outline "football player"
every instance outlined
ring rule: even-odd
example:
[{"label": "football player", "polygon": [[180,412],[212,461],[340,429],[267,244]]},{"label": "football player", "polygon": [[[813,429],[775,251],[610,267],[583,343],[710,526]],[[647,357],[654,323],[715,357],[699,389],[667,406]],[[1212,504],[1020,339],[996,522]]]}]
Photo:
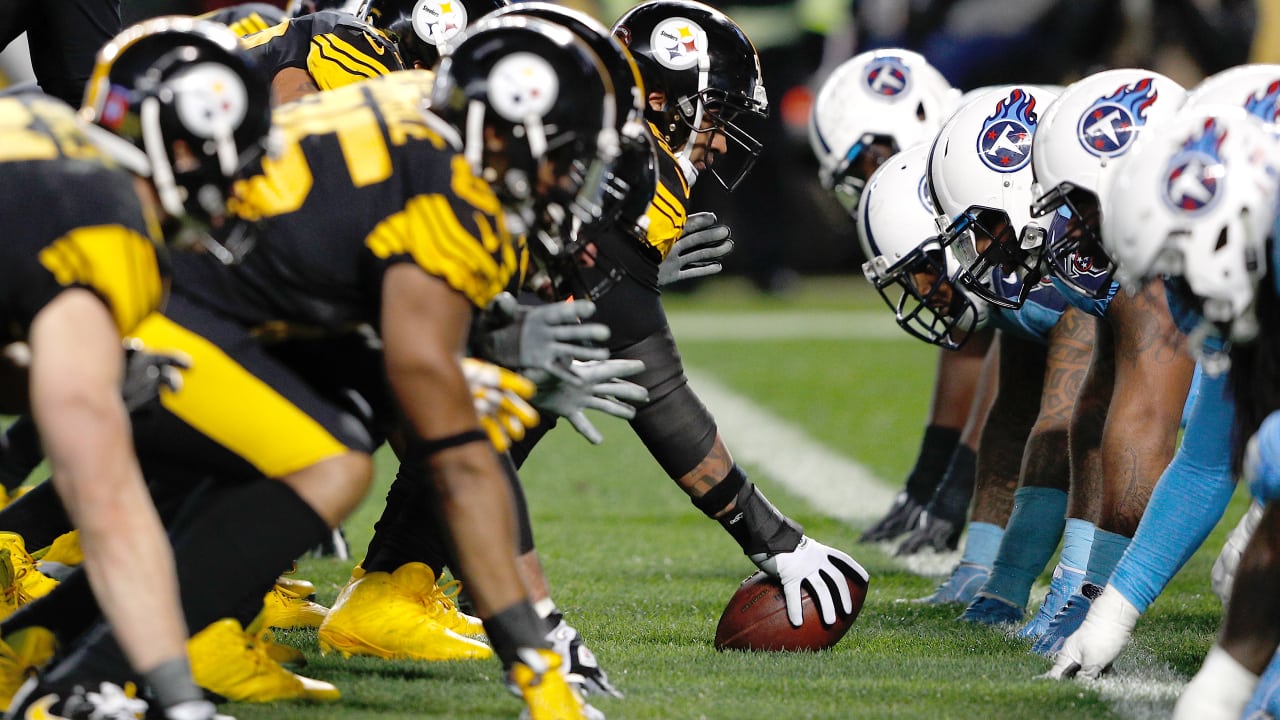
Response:
[{"label": "football player", "polygon": [[[1244,440],[1260,430],[1257,438],[1266,438],[1264,418],[1276,408],[1274,376],[1263,357],[1274,355],[1272,336],[1275,309],[1274,258],[1268,247],[1274,215],[1280,152],[1263,125],[1236,107],[1196,103],[1147,138],[1118,167],[1102,198],[1102,230],[1122,282],[1135,288],[1161,274],[1167,278],[1162,286],[1189,332],[1189,347],[1209,369],[1230,371],[1233,398],[1209,398],[1217,407],[1206,415],[1210,441],[1227,439],[1234,419],[1236,438],[1228,443],[1232,463],[1244,469],[1256,498],[1267,503],[1275,497],[1269,490],[1271,453],[1261,453],[1262,440],[1252,441],[1252,455],[1244,453]],[[1176,705],[1174,717],[1241,717],[1262,671],[1276,650],[1275,571],[1268,548],[1275,548],[1274,513],[1268,507],[1243,558],[1221,636]],[[1081,648],[1090,652],[1069,658],[1081,674],[1096,676],[1116,657],[1139,614],[1115,579],[1093,605],[1084,624],[1064,646],[1054,673],[1067,672],[1062,656]],[[1211,204],[1196,205],[1168,178],[1192,172],[1214,199]],[[1199,456],[1214,459],[1222,450],[1201,448]],[[1222,362],[1224,341],[1230,343],[1230,366]],[[1099,642],[1106,635],[1121,640],[1114,648]],[[1092,641],[1082,646],[1075,638],[1089,634]],[[1140,547],[1136,539],[1125,559]]]},{"label": "football player", "polygon": [[[1206,349],[1198,338],[1199,354],[1215,372],[1201,372],[1206,363],[1198,364],[1199,383],[1189,413],[1181,447],[1160,479],[1132,543],[1114,571],[1095,610],[1091,609],[1080,629],[1069,637],[1055,659],[1051,677],[1096,676],[1111,664],[1127,644],[1137,620],[1206,537],[1226,509],[1236,483],[1229,455],[1235,414],[1229,391],[1229,374],[1217,371],[1225,352],[1221,346]],[[1201,82],[1186,100],[1187,112],[1217,104],[1240,105],[1271,127],[1276,117],[1280,67],[1253,64],[1222,72]],[[1104,245],[1122,267],[1121,284],[1140,289],[1147,275],[1153,275],[1168,232],[1134,232],[1134,208],[1117,206],[1114,221],[1104,213]],[[1261,507],[1255,504],[1242,520],[1244,531],[1233,531],[1213,572],[1214,590],[1227,602],[1236,559],[1246,544],[1251,526],[1257,522]],[[1206,333],[1198,315],[1170,290],[1168,301],[1181,330],[1197,338]],[[1163,171],[1168,149],[1155,141],[1142,145],[1142,156],[1128,162],[1146,170]],[[1129,178],[1116,180],[1131,192],[1154,180]],[[1152,212],[1159,218],[1171,229],[1177,216],[1163,209]],[[1216,225],[1208,221],[1203,225],[1192,223],[1198,232],[1210,232]],[[1199,507],[1203,511],[1189,515],[1178,508]]]},{"label": "football player", "polygon": [[[146,127],[124,128],[123,104],[131,88],[123,82],[112,88],[113,113],[95,126],[86,126],[60,100],[25,95],[0,101],[6,150],[4,178],[20,189],[6,194],[6,217],[17,218],[7,243],[10,299],[9,342],[25,341],[30,348],[29,385],[31,409],[52,466],[53,482],[72,521],[84,536],[84,565],[89,583],[122,649],[120,666],[144,683],[150,699],[165,717],[212,718],[215,711],[192,681],[185,645],[186,634],[169,545],[142,480],[118,383],[125,364],[119,341],[158,307],[166,291],[157,247],[162,237],[181,242],[184,219],[200,222],[218,214],[233,171],[259,154],[268,123],[266,109],[252,101],[265,98],[265,85],[243,58],[234,35],[218,24],[170,17],[131,28],[113,43],[116,66],[151,79],[138,103],[146,107]],[[114,132],[144,132],[151,152],[146,154]],[[75,197],[52,211],[33,205],[33,198]],[[83,688],[101,698],[121,691],[95,684]],[[94,87],[107,83],[108,66],[95,68]],[[96,703],[90,697],[62,695],[63,703]],[[193,107],[208,108],[197,120],[189,113]],[[23,643],[19,635],[6,638],[9,643]],[[179,56],[195,63],[173,62]]]},{"label": "football player", "polygon": [[[216,483],[193,517],[176,529],[175,552],[191,625],[212,622],[237,602],[252,602],[279,570],[354,506],[368,483],[372,428],[387,418],[363,422],[333,403],[333,386],[312,383],[270,353],[271,340],[306,335],[342,342],[355,325],[378,326],[386,378],[403,416],[401,449],[406,462],[422,463],[442,500],[443,516],[487,634],[534,717],[581,717],[585,705],[554,671],[558,665],[515,572],[510,500],[487,434],[480,429],[458,358],[473,308],[485,306],[516,269],[517,255],[508,233],[508,221],[554,238],[597,180],[613,155],[601,132],[610,127],[611,87],[593,54],[562,29],[532,22],[495,24],[456,49],[466,59],[441,67],[428,114],[422,110],[432,78],[412,71],[314,96],[276,113],[282,140],[281,152],[242,173],[231,208],[264,239],[233,266],[206,255],[176,265],[174,295],[166,317],[154,317],[137,335],[152,347],[191,347],[192,367],[181,393],[163,397],[152,424],[138,439],[160,461],[200,455],[219,479],[241,478],[241,483]],[[95,628],[41,681],[41,688],[63,682],[113,654],[108,637]],[[209,412],[227,396],[257,409],[248,415]],[[239,551],[225,545],[226,526],[236,526]],[[288,431],[293,441],[283,447],[269,438]],[[356,137],[362,152],[345,152]]]},{"label": "football player", "polygon": [[236,35],[243,37],[266,29],[285,21],[287,14],[277,6],[265,3],[251,2],[239,4],[206,13],[197,17],[221,23],[228,26]]},{"label": "football player", "polygon": [[[592,320],[609,326],[608,348],[612,357],[642,361],[646,370],[632,379],[647,389],[650,401],[638,408],[630,423],[657,461],[705,514],[718,520],[757,564],[784,580],[791,621],[800,624],[799,583],[809,581],[825,617],[834,618],[839,608],[849,608],[847,595],[835,600],[824,577],[831,577],[838,590],[847,590],[843,575],[865,582],[866,574],[848,555],[807,538],[799,527],[775,509],[732,461],[711,417],[688,386],[661,304],[660,278],[677,276],[683,269],[698,269],[675,249],[686,225],[689,186],[701,172],[717,173],[727,186],[735,185],[760,147],[733,120],[763,113],[767,107],[754,48],[733,21],[708,6],[684,0],[653,0],[633,8],[614,25],[613,32],[632,51],[644,82],[647,118],[658,143],[659,183],[637,223],[616,223],[591,236],[581,247],[593,266],[563,265],[551,271],[569,281],[576,297],[594,300],[597,310]],[[411,519],[403,514],[382,517],[367,561],[391,568],[414,557],[406,548],[419,552],[424,543],[404,540],[416,536]],[[515,462],[520,463],[550,426],[544,422],[513,447]],[[724,170],[730,139],[746,161],[730,171]],[[536,563],[531,536],[521,537],[521,550]],[[542,607],[543,613],[555,613],[552,605]],[[374,548],[387,556],[374,559]]]},{"label": "football player", "polygon": [[1146,133],[1168,119],[1182,104],[1186,92],[1163,75],[1141,70],[1114,70],[1080,81],[1067,100],[1050,108],[1031,156],[1038,187],[1032,214],[1045,217],[1067,207],[1072,216],[1068,232],[1032,249],[1032,255],[1041,255],[1068,301],[1098,318],[1098,341],[1071,429],[1071,460],[1083,468],[1073,489],[1073,516],[1094,522],[1094,536],[1083,581],[1032,648],[1050,656],[1079,625],[1093,600],[1098,597],[1136,530],[1156,481],[1173,455],[1195,363],[1181,348],[1182,342],[1158,282],[1139,294],[1119,293],[1099,240],[1099,189],[1108,176],[1104,170]]},{"label": "football player", "polygon": [[[859,212],[859,230],[873,259],[867,265],[868,276],[882,292],[906,330],[949,347],[963,339],[952,331],[975,326],[980,307],[989,307],[987,324],[1000,329],[998,390],[980,437],[978,486],[965,553],[951,577],[927,602],[964,601],[982,588],[961,619],[994,624],[1020,620],[1032,583],[1056,547],[1063,530],[1069,469],[1057,460],[1065,453],[1066,428],[1092,341],[1092,328],[1033,268],[1003,260],[979,269],[972,258],[983,256],[998,236],[1015,235],[1030,238],[1062,231],[1063,217],[1044,225],[1029,218],[1030,189],[1029,144],[1038,122],[1037,106],[1053,101],[1056,94],[1028,86],[1011,86],[983,93],[951,117],[935,141],[931,155],[924,145],[890,159]],[[925,198],[940,209],[932,211],[946,232],[921,246],[886,256],[881,239],[907,207],[924,206]],[[951,282],[960,272],[986,276],[981,298]],[[961,138],[978,138],[978,152],[959,151]],[[887,198],[879,197],[900,172],[911,176],[892,185],[895,192]],[[929,263],[944,259],[944,250],[953,256],[952,270]],[[884,291],[897,288],[909,291],[895,299]],[[1003,134],[1016,139],[1006,146],[995,142]],[[916,232],[931,233],[922,216]],[[929,155],[928,189],[922,170]]]},{"label": "football player", "polygon": [[[892,154],[933,138],[948,116],[959,106],[960,94],[920,55],[900,48],[864,52],[836,67],[824,81],[815,98],[809,124],[809,140],[820,166],[819,179],[852,217],[856,215],[859,196],[871,173]],[[973,481],[975,436],[964,433],[988,342],[970,340],[956,351],[940,351],[929,417],[917,460],[895,502],[883,518],[864,531],[860,541],[872,542],[892,539],[914,529],[945,475],[951,474],[950,491],[929,513],[935,520],[952,522],[940,544],[953,546],[963,524]],[[902,547],[912,552],[924,543],[913,543]],[[958,517],[948,510],[959,507]]]}]

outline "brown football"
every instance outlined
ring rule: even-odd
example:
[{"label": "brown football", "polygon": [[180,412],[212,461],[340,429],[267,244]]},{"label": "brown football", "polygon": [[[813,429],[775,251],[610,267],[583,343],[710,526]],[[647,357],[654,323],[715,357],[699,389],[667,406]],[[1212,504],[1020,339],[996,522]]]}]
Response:
[{"label": "brown football", "polygon": [[856,619],[865,601],[867,585],[858,579],[848,579],[854,610],[848,614],[838,614],[835,624],[826,625],[806,586],[802,586],[803,625],[794,628],[788,620],[783,590],[779,581],[760,570],[743,581],[730,600],[719,621],[715,636],[715,649],[720,650],[786,651],[817,650],[833,647],[848,631]]}]

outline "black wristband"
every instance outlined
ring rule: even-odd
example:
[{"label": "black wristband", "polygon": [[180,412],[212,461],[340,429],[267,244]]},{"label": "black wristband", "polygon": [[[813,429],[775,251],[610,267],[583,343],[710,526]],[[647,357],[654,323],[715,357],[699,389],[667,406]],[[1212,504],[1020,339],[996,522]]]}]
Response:
[{"label": "black wristband", "polygon": [[405,443],[405,461],[422,461],[442,451],[479,441],[488,441],[488,436],[483,430],[475,429],[436,439],[428,440],[414,436],[407,439]]},{"label": "black wristband", "polygon": [[510,668],[518,659],[517,650],[521,648],[551,648],[543,629],[545,624],[528,601],[521,601],[483,620],[486,633],[504,668]]},{"label": "black wristband", "polygon": [[942,483],[953,453],[959,444],[961,433],[959,429],[935,425],[931,425],[926,428],[917,460],[913,469],[908,477],[905,488],[911,498],[921,504],[927,503],[937,487]]},{"label": "black wristband", "polygon": [[753,484],[748,481],[738,494],[735,508],[718,519],[723,528],[732,536],[747,556],[768,555],[794,551],[803,538],[803,528],[777,510]]},{"label": "black wristband", "polygon": [[738,495],[747,482],[747,477],[744,471],[735,464],[724,478],[707,492],[700,497],[692,498],[692,503],[708,517],[715,518],[736,499]]},{"label": "black wristband", "polygon": [[959,445],[955,449],[947,471],[926,508],[931,516],[947,520],[958,526],[963,526],[967,517],[970,503],[974,490],[976,470],[976,454],[972,449],[964,445]]}]

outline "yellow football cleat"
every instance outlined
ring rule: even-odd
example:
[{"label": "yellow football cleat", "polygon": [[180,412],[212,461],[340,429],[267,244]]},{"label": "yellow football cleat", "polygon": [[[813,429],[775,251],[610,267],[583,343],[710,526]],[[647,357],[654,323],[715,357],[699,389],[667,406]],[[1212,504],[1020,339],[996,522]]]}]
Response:
[{"label": "yellow football cleat", "polygon": [[457,633],[468,636],[485,639],[486,635],[481,619],[462,612],[457,606],[455,600],[461,589],[461,582],[455,579],[441,585],[436,585],[433,581],[429,597],[439,603],[443,609],[442,624]]},{"label": "yellow football cleat", "polygon": [[34,559],[27,553],[22,537],[16,533],[0,532],[0,582],[3,586],[3,598],[0,602],[0,618],[6,617],[22,606],[49,593],[59,582],[40,573],[36,568]]},{"label": "yellow football cleat", "polygon": [[73,530],[57,537],[50,546],[43,548],[32,553],[32,557],[41,562],[54,562],[68,566],[76,566],[82,564],[84,557],[79,542],[79,535],[78,530]]},{"label": "yellow football cleat", "polygon": [[281,629],[304,628],[312,628],[319,627],[328,613],[328,608],[313,601],[305,599],[305,595],[294,591],[277,582],[273,589],[265,595],[263,611],[259,621],[263,626]]},{"label": "yellow football cleat", "polygon": [[7,710],[15,694],[28,679],[54,655],[56,644],[52,633],[45,628],[33,626],[14,633],[5,640],[0,640],[0,711]]},{"label": "yellow football cleat", "polygon": [[334,701],[340,699],[341,692],[332,684],[292,673],[271,658],[260,638],[246,634],[236,619],[226,618],[213,623],[191,638],[187,645],[193,676],[199,686],[233,701],[244,702],[267,702],[298,699],[318,701]]},{"label": "yellow football cleat", "polygon": [[405,564],[393,573],[359,571],[343,588],[318,633],[321,652],[339,651],[343,656],[370,655],[387,659],[408,659],[435,661],[491,658],[493,654],[488,645],[455,632],[444,624],[445,608],[435,597],[439,592],[433,571],[423,563]]},{"label": "yellow football cleat", "polygon": [[278,577],[276,581],[276,586],[293,595],[312,601],[315,597],[316,589],[313,583],[307,580],[290,577],[286,574]]},{"label": "yellow football cleat", "polygon": [[521,696],[526,705],[526,710],[520,717],[531,720],[590,720],[594,718],[603,718],[603,714],[587,704],[559,671],[561,659],[554,651],[547,649],[525,649],[520,651],[521,659],[514,664],[508,673],[508,685]]}]

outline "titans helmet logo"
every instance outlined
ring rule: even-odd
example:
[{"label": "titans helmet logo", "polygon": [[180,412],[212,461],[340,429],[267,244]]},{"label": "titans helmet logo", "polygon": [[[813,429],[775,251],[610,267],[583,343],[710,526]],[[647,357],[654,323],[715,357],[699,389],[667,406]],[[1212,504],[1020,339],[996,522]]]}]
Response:
[{"label": "titans helmet logo", "polygon": [[896,101],[907,93],[911,85],[911,72],[900,57],[886,56],[874,59],[867,67],[864,78],[867,89],[875,96],[891,101]]},{"label": "titans helmet logo", "polygon": [[979,157],[986,166],[998,172],[1009,173],[1017,171],[1027,166],[1030,160],[1033,133],[1038,123],[1038,117],[1034,111],[1036,99],[1021,88],[1014,88],[1008,98],[1001,99],[997,104],[993,113],[984,122],[977,140],[977,149]]},{"label": "titans helmet logo", "polygon": [[1148,108],[1157,100],[1158,94],[1152,78],[1147,77],[1131,85],[1122,85],[1111,94],[1098,99],[1081,115],[1077,127],[1078,138],[1085,150],[1095,156],[1102,158],[1114,157],[1123,154],[1132,145],[1138,134],[1137,129],[1145,123]]},{"label": "titans helmet logo", "polygon": [[1208,118],[1198,133],[1186,139],[1179,150],[1168,162],[1164,176],[1164,200],[1176,211],[1191,214],[1201,213],[1210,208],[1220,194],[1221,185],[1224,181],[1220,148],[1227,135],[1226,128],[1219,128],[1214,118]]},{"label": "titans helmet logo", "polygon": [[1250,94],[1249,98],[1244,102],[1244,108],[1251,114],[1270,124],[1277,124],[1280,120],[1280,79],[1272,82],[1266,87]]},{"label": "titans helmet logo", "polygon": [[930,215],[936,215],[938,212],[934,203],[927,184],[927,174],[922,174],[918,184],[917,193],[921,204]]}]

